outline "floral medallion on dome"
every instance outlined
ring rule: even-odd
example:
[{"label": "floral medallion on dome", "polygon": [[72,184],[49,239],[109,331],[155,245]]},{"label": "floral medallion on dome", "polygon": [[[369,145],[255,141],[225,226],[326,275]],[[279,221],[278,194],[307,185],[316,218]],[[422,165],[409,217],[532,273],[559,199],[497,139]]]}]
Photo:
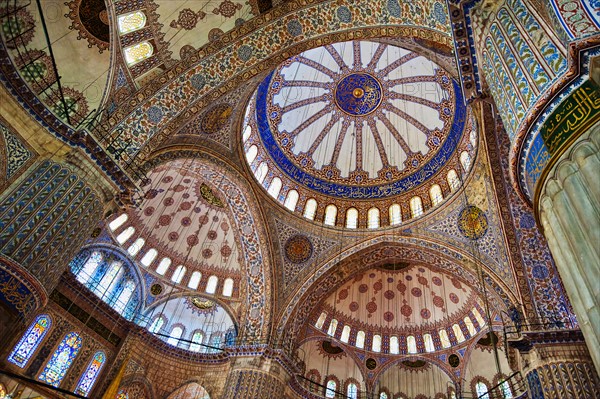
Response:
[{"label": "floral medallion on dome", "polygon": [[286,177],[299,185],[326,195],[338,198],[358,200],[377,200],[404,193],[424,183],[449,162],[461,139],[468,119],[459,85],[438,65],[419,54],[399,47],[373,42],[354,41],[333,44],[310,50],[291,58],[266,77],[259,87],[250,107],[255,106],[256,127],[261,144],[268,155],[267,163],[273,163]]},{"label": "floral medallion on dome", "polygon": [[69,29],[79,31],[78,39],[87,39],[89,48],[96,46],[100,53],[109,48],[110,36],[108,14],[104,0],[75,0],[65,3],[71,11],[64,15],[70,19],[72,23]]},{"label": "floral medallion on dome", "polygon": [[306,262],[307,260],[311,258],[313,251],[313,246],[310,240],[306,236],[297,234],[289,238],[284,245],[284,252],[286,259],[292,263],[298,264]]},{"label": "floral medallion on dome", "polygon": [[487,217],[481,209],[475,206],[469,205],[464,208],[460,213],[457,221],[460,232],[467,238],[474,240],[476,240],[484,236],[488,228],[488,222]]}]

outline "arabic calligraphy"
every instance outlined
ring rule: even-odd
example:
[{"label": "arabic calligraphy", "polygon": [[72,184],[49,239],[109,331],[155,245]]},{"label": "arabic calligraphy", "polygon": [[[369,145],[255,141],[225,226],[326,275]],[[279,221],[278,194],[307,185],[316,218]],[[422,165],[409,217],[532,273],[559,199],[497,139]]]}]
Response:
[{"label": "arabic calligraphy", "polygon": [[337,85],[335,93],[335,101],[338,107],[346,113],[355,116],[361,116],[366,115],[372,112],[378,107],[382,100],[382,88],[377,79],[370,75],[365,73],[353,73],[343,78]]},{"label": "arabic calligraphy", "polygon": [[600,118],[600,90],[589,80],[585,82],[568,97],[554,110],[540,130],[541,136],[551,155],[555,154],[560,147],[572,136],[581,131]]}]

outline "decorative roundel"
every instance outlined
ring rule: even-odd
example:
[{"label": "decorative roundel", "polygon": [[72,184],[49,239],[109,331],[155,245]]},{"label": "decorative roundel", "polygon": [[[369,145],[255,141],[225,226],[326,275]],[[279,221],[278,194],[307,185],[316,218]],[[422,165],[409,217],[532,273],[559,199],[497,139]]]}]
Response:
[{"label": "decorative roundel", "polygon": [[335,91],[335,102],[339,109],[350,115],[357,116],[361,116],[366,115],[374,111],[381,103],[383,96],[382,94],[383,90],[381,85],[377,79],[371,75],[366,73],[353,73],[341,79],[337,84]]},{"label": "decorative roundel", "polygon": [[163,290],[163,288],[161,284],[155,283],[156,284],[152,284],[150,288],[150,291],[153,296],[156,296],[161,294]]},{"label": "decorative roundel", "polygon": [[460,363],[460,359],[457,354],[452,354],[448,357],[448,361],[451,367],[452,366],[454,368],[458,367],[458,366]]},{"label": "decorative roundel", "polygon": [[457,221],[460,232],[467,238],[474,240],[476,240],[484,236],[488,228],[488,222],[487,217],[483,211],[477,207],[472,205],[468,205],[460,213]]},{"label": "decorative roundel", "polygon": [[306,262],[307,260],[311,258],[313,251],[313,247],[311,242],[306,236],[302,235],[294,235],[288,239],[284,245],[284,252],[286,259],[293,263],[298,264]]},{"label": "decorative roundel", "polygon": [[218,104],[209,110],[201,117],[200,122],[200,128],[202,132],[208,134],[212,134],[216,133],[226,125],[233,111],[232,105],[227,104]]},{"label": "decorative roundel", "polygon": [[365,363],[368,370],[374,370],[377,366],[377,362],[376,360],[372,358],[368,358]]}]

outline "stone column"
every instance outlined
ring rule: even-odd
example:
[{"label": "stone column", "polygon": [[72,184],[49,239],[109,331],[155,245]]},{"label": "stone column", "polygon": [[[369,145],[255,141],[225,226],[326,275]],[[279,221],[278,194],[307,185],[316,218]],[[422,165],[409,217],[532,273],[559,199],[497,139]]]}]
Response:
[{"label": "stone column", "polygon": [[284,365],[289,363],[285,357],[277,354],[267,349],[261,355],[241,354],[232,354],[232,367],[226,382],[225,389],[222,399],[263,399],[286,398],[285,392],[287,385],[290,379],[290,372]]},{"label": "stone column", "polygon": [[81,161],[76,164],[68,165],[48,160],[43,160],[32,166],[0,196],[0,301],[6,309],[24,319],[36,309],[41,307],[46,303],[48,295],[54,288],[69,262],[103,216],[103,199],[96,188],[98,181],[88,173],[83,172]]},{"label": "stone column", "polygon": [[597,369],[600,369],[600,292],[600,122],[584,134],[561,156],[550,171],[542,184],[538,204],[539,218],[553,256],[567,292],[572,303],[580,326]]},{"label": "stone column", "polygon": [[[564,330],[559,332],[545,332],[526,334],[523,341],[518,342],[522,372],[525,378],[529,392],[529,399],[587,399],[600,397],[597,388],[600,381],[583,340],[583,336],[576,330]],[[526,348],[522,345],[526,340],[531,346]]]}]

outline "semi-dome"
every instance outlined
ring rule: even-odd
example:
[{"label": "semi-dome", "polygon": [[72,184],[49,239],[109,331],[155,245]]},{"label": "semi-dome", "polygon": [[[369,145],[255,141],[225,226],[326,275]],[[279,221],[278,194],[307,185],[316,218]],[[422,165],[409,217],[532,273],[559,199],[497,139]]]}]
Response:
[{"label": "semi-dome", "polygon": [[[324,217],[326,224],[348,225],[345,213],[352,207],[357,208],[357,221],[346,227],[361,227],[367,224],[367,209],[375,204],[381,213],[387,213],[392,198],[406,202],[400,214],[409,215],[409,200],[416,195],[426,196],[435,183],[442,198],[459,185],[447,178],[450,169],[459,181],[458,154],[464,152],[470,159],[475,155],[476,135],[470,140],[475,128],[462,96],[459,84],[441,67],[421,54],[388,44],[364,41],[353,41],[328,45],[306,51],[289,59],[273,71],[261,82],[248,106],[243,140],[246,157],[257,179],[271,194],[290,209],[301,212],[310,219],[319,218],[328,205],[334,205],[338,210],[332,221]],[[422,206],[425,210],[438,204],[438,200],[424,199]],[[385,215],[376,227],[394,224]],[[307,211],[307,202],[316,201],[316,209]]]}]

